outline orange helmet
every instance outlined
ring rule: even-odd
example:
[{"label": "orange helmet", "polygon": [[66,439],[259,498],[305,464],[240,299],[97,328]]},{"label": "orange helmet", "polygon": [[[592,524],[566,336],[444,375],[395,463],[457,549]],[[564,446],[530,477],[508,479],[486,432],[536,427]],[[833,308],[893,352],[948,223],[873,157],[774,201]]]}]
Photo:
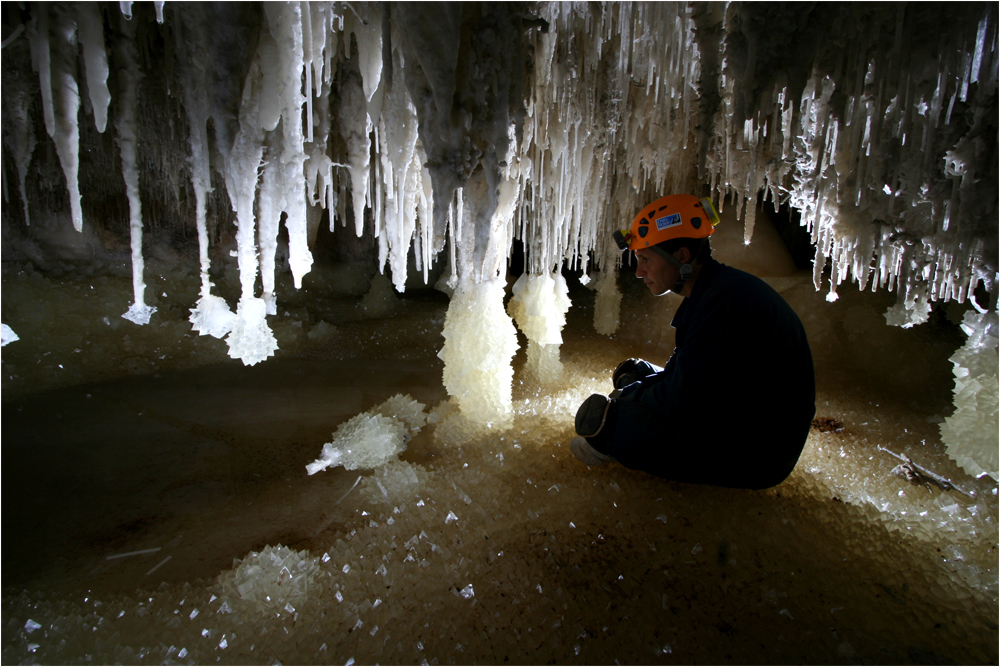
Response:
[{"label": "orange helmet", "polygon": [[678,194],[663,197],[644,207],[633,220],[630,231],[616,231],[614,237],[621,249],[635,250],[653,246],[677,238],[706,238],[714,232],[714,227],[720,220],[710,198],[698,198],[692,195]]}]

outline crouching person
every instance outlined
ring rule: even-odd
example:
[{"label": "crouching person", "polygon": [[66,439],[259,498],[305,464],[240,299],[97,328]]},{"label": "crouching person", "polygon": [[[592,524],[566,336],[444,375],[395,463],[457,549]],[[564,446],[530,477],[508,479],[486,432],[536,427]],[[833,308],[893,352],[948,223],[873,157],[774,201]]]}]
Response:
[{"label": "crouching person", "polygon": [[609,396],[594,394],[581,405],[576,416],[576,435],[570,448],[582,462],[595,466],[614,460],[627,467],[675,481],[752,489],[768,488],[786,480],[801,454],[815,411],[815,384],[812,358],[805,332],[796,314],[777,292],[757,277],[712,260],[709,239],[719,219],[709,199],[674,194],[657,200],[638,213],[628,233],[615,233],[620,246],[632,250],[637,264],[636,274],[657,297],[671,291],[685,298],[670,324],[676,331],[675,350],[664,368],[639,359],[625,360],[612,374],[614,390]]}]

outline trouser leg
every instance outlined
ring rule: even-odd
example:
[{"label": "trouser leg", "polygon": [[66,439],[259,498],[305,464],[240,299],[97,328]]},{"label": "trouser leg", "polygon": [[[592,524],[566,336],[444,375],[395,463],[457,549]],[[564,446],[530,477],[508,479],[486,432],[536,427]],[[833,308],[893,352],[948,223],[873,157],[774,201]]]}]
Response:
[{"label": "trouser leg", "polygon": [[716,416],[711,420],[694,420],[698,428],[688,428],[681,424],[666,424],[643,405],[631,401],[616,401],[615,427],[613,437],[600,440],[593,446],[627,467],[679,482],[752,489],[770,488],[784,481],[795,466],[803,447],[809,428],[809,422],[798,418],[786,420],[760,429],[768,435],[760,439],[750,439],[744,431],[729,427],[733,423],[748,423],[744,420]]}]

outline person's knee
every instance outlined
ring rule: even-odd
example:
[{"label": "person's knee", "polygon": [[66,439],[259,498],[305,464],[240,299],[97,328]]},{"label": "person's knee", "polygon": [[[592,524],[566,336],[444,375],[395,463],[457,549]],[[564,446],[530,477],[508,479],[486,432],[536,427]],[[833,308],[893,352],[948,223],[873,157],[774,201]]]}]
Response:
[{"label": "person's knee", "polygon": [[596,450],[606,453],[606,449],[614,432],[616,418],[615,399],[601,394],[593,394],[580,405],[575,418],[575,427],[577,434],[585,438]]}]

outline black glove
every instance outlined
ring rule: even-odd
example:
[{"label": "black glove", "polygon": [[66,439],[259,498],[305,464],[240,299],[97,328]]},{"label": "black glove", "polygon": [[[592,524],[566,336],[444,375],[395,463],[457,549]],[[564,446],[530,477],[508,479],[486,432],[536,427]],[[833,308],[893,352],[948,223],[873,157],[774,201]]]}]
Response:
[{"label": "black glove", "polygon": [[663,370],[662,368],[653,365],[641,359],[630,358],[622,362],[617,366],[612,375],[613,386],[618,390],[643,378]]}]

